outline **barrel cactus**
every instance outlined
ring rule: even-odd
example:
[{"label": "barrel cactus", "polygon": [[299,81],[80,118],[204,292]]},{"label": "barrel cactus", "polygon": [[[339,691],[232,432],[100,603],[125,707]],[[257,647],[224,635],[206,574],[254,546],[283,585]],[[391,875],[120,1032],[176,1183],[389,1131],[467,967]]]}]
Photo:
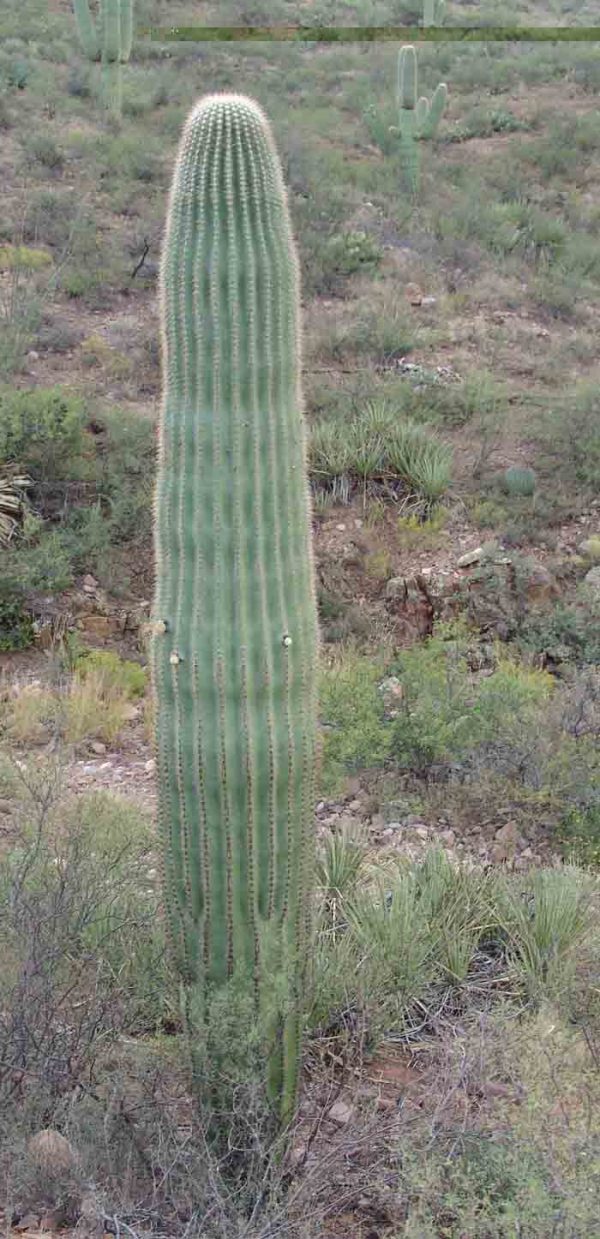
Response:
[{"label": "barrel cactus", "polygon": [[164,384],[155,511],[156,582],[151,639],[165,910],[184,999],[193,1060],[198,1063],[210,1000],[234,979],[247,987],[260,1026],[268,1028],[266,1088],[282,1120],[292,1113],[297,1088],[303,990],[308,931],[316,725],[317,615],[313,571],[305,438],[301,403],[298,270],[281,170],[269,125],[258,105],[246,97],[224,94],[201,98],[185,123],[173,177],[161,269],[161,310]]},{"label": "barrel cactus", "polygon": [[434,137],[436,133],[447,102],[448,91],[445,83],[438,84],[430,101],[424,96],[418,96],[418,72],[416,50],[412,45],[406,45],[401,48],[398,58],[398,73],[397,92],[399,115],[399,124],[391,131],[399,135],[402,163],[407,186],[412,193],[417,191],[419,179],[419,157],[417,143],[419,139]]},{"label": "barrel cactus", "polygon": [[104,99],[107,107],[116,114],[120,114],[122,105],[122,74],[121,65],[129,60],[133,36],[133,0],[100,0],[99,20],[96,24],[88,0],[72,0],[80,39],[85,56],[92,61],[101,61]]}]

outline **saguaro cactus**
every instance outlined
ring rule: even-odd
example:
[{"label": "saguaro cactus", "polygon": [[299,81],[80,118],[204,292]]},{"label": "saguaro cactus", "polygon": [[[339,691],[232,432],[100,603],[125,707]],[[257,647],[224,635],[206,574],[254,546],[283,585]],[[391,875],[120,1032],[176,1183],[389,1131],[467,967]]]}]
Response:
[{"label": "saguaro cactus", "polygon": [[97,26],[90,8],[89,0],[73,0],[74,11],[80,38],[85,55],[92,61],[101,60],[104,97],[107,106],[112,112],[120,113],[122,104],[122,74],[121,65],[129,60],[133,35],[133,0],[99,0],[99,21]]},{"label": "saguaro cactus", "polygon": [[397,88],[399,115],[399,125],[391,130],[399,134],[403,168],[408,188],[413,193],[417,191],[419,178],[419,158],[417,144],[418,139],[434,137],[446,105],[448,93],[446,83],[440,83],[436,88],[430,102],[425,96],[418,97],[418,73],[416,51],[412,45],[406,45],[401,48],[398,58],[398,83]]},{"label": "saguaro cactus", "polygon": [[442,24],[445,15],[446,7],[446,0],[424,0],[423,26],[425,27]]},{"label": "saguaro cactus", "polygon": [[157,717],[157,760],[166,911],[178,969],[183,981],[192,1038],[206,1017],[210,996],[233,977],[246,979],[259,1009],[277,1000],[267,1052],[269,1094],[284,1119],[292,1112],[297,1084],[311,845],[316,713],[317,629],[300,382],[298,272],[280,166],[266,117],[252,100],[227,94],[202,98],[185,124],[173,178],[161,270],[164,394],[160,427],[155,519],[156,582],[151,660]]}]

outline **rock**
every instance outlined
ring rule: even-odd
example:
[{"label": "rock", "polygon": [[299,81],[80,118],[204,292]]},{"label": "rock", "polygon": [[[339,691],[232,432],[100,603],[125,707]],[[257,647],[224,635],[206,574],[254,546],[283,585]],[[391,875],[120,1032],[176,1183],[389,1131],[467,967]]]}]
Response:
[{"label": "rock", "polygon": [[115,633],[117,627],[114,620],[106,616],[94,615],[89,615],[81,618],[78,624],[78,628],[87,634],[96,637],[100,639],[109,637]]},{"label": "rock", "polygon": [[600,564],[600,535],[593,535],[578,545],[578,551],[585,559],[590,560],[596,564]]},{"label": "rock", "polygon": [[419,839],[426,840],[429,838],[429,830],[426,826],[422,825],[423,826],[417,826],[414,828],[414,832]]},{"label": "rock", "polygon": [[[519,554],[507,555],[491,544],[469,553],[469,563],[464,555],[458,562],[463,568],[472,567],[473,571],[449,582],[437,611],[442,619],[448,619],[465,609],[465,601],[470,622],[482,632],[493,632],[502,640],[508,639],[518,628],[524,609],[545,605],[561,595],[558,582],[545,566],[529,556]],[[471,556],[478,556],[477,562],[471,562]]]},{"label": "rock", "polygon": [[474,549],[461,555],[457,562],[457,566],[460,568],[468,567],[473,565],[479,563],[483,555],[483,547],[479,547]]},{"label": "rock", "polygon": [[412,578],[394,577],[389,579],[386,584],[384,598],[387,608],[393,615],[404,636],[414,639],[431,635],[434,617],[434,607],[429,582],[421,573]]},{"label": "rock", "polygon": [[34,1231],[39,1232],[39,1215],[31,1212],[28,1212],[12,1223],[13,1230],[20,1232]]},{"label": "rock", "polygon": [[600,565],[598,565],[588,571],[584,579],[584,587],[595,601],[600,601]]},{"label": "rock", "polygon": [[93,753],[97,755],[104,755],[107,750],[105,744],[98,740],[92,740],[90,747]]},{"label": "rock", "polygon": [[513,859],[519,844],[520,838],[517,823],[513,821],[509,821],[496,832],[495,837],[495,842],[490,854],[493,862],[498,863]]},{"label": "rock", "polygon": [[530,559],[527,574],[523,584],[524,593],[528,603],[532,604],[548,601],[559,596],[560,591],[556,579],[546,567],[535,560]]},{"label": "rock", "polygon": [[328,1117],[332,1119],[338,1126],[346,1126],[353,1116],[353,1108],[344,1102],[338,1099],[332,1106],[328,1112]]},{"label": "rock", "polygon": [[28,350],[27,357],[28,361],[32,362],[36,362],[39,358],[39,353],[35,350]]},{"label": "rock", "polygon": [[[146,773],[151,774],[155,772],[156,766],[156,762],[154,758],[150,758],[145,764],[144,768]],[[321,804],[317,806],[317,812],[325,806],[322,801]]]},{"label": "rock", "polygon": [[449,829],[442,832],[438,837],[440,842],[446,846],[451,847],[455,844],[456,840],[455,832],[451,829]]},{"label": "rock", "polygon": [[69,1141],[60,1133],[53,1129],[44,1129],[32,1137],[27,1146],[28,1158],[42,1174],[55,1178],[73,1171],[77,1163],[76,1155]]},{"label": "rock", "polygon": [[421,306],[424,308],[431,308],[437,304],[437,298],[433,296],[424,296],[421,301]]},{"label": "rock", "polygon": [[12,806],[9,800],[4,799],[0,799],[0,815],[10,815],[12,812]]},{"label": "rock", "polygon": [[82,587],[84,591],[89,594],[93,594],[96,590],[98,586],[98,582],[96,580],[91,574],[88,574],[84,577]]},{"label": "rock", "polygon": [[405,294],[410,305],[419,306],[423,303],[423,295],[422,291],[418,285],[414,283],[409,283],[406,285]]}]

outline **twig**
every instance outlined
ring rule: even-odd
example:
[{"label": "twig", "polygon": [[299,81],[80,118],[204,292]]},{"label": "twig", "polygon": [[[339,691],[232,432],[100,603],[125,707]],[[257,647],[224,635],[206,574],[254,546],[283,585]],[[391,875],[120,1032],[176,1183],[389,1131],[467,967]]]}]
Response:
[{"label": "twig", "polygon": [[142,255],[129,277],[133,280],[144,264],[150,249],[150,245],[146,238],[144,238]]}]

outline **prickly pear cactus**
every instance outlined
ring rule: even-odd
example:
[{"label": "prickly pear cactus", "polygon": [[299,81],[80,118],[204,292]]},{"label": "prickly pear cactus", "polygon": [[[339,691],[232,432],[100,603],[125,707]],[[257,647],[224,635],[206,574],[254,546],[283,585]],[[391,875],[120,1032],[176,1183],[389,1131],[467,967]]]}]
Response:
[{"label": "prickly pear cactus", "polygon": [[307,953],[308,873],[311,858],[316,715],[317,628],[303,419],[301,410],[298,271],[280,166],[267,120],[255,102],[233,94],[202,98],[185,124],[172,184],[161,272],[164,389],[155,516],[156,585],[151,659],[157,718],[157,759],[166,911],[177,967],[184,984],[191,1037],[198,1036],[210,996],[234,976],[245,978],[254,995],[257,1013],[277,995],[267,1051],[269,1096],[283,1119],[291,1115],[297,1088],[304,965]]}]

